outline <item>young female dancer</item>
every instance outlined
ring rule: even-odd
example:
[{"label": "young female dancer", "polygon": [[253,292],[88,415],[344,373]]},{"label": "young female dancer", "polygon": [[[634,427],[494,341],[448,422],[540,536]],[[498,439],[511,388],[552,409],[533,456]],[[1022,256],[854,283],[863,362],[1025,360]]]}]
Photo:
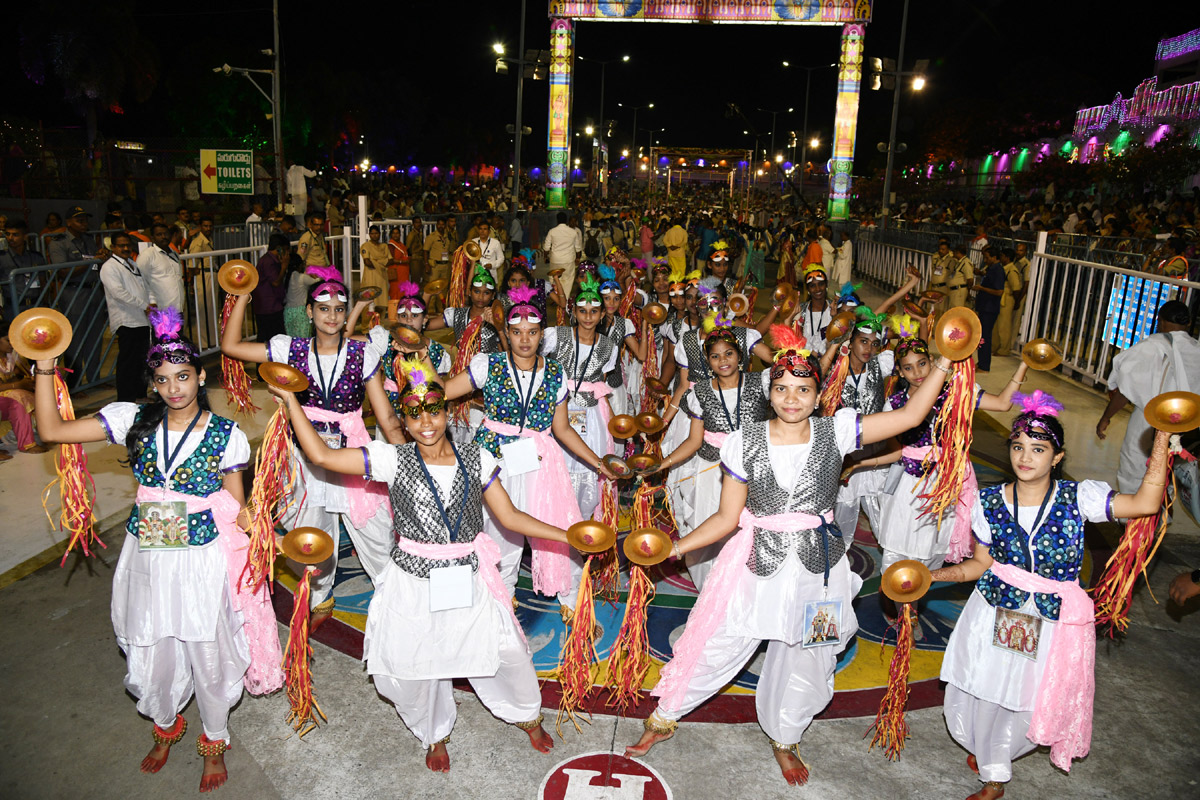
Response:
[{"label": "young female dancer", "polygon": [[613,369],[605,378],[612,392],[609,398],[611,408],[614,414],[636,413],[641,393],[641,367],[646,355],[646,344],[650,338],[648,322],[643,321],[642,330],[638,331],[632,320],[619,315],[623,292],[614,270],[605,264],[598,269],[602,280],[599,291],[603,302],[603,314],[597,328],[600,333],[609,337],[618,349],[618,359]]},{"label": "young female dancer", "polygon": [[1154,515],[1160,507],[1166,475],[1168,434],[1158,430],[1146,473],[1136,494],[1119,494],[1105,482],[1063,480],[1064,434],[1058,415],[1063,406],[1041,391],[1014,398],[1022,407],[1009,436],[1009,457],[1016,480],[979,490],[969,513],[976,542],[972,559],[932,571],[934,581],[977,582],[947,644],[940,677],[947,685],[943,714],[951,736],[968,751],[967,765],[985,784],[967,800],[993,800],[1003,796],[1012,775],[1012,761],[1042,745],[1049,745],[1052,764],[1069,771],[1072,759],[1087,755],[1090,745],[1095,638],[1093,601],[1078,582],[1084,556],[1084,523]]},{"label": "young female dancer", "polygon": [[769,397],[774,416],[767,422],[748,422],[720,447],[725,477],[718,511],[677,544],[676,554],[685,554],[711,544],[737,528],[737,534],[724,546],[654,691],[660,704],[646,721],[643,737],[625,753],[636,758],[675,733],[679,719],[722,688],[752,657],[763,640],[770,641],[756,696],[757,715],[788,784],[803,784],[809,772],[797,754],[798,742],[813,718],[832,698],[836,656],[856,634],[857,623],[851,604],[862,582],[850,569],[842,536],[831,521],[842,457],[865,444],[885,440],[918,423],[931,407],[949,367],[946,359],[904,410],[863,416],[847,408],[830,417],[814,417],[819,383],[817,361],[790,329],[778,325],[771,331],[779,348],[771,368]]},{"label": "young female dancer", "polygon": [[390,553],[369,606],[363,656],[378,692],[392,702],[406,725],[426,748],[426,764],[432,771],[449,772],[447,744],[457,716],[451,679],[468,676],[476,695],[496,717],[527,732],[534,749],[548,753],[554,742],[541,726],[541,695],[530,652],[496,568],[500,556],[495,542],[483,532],[483,500],[500,524],[526,535],[565,543],[565,532],[515,509],[496,476],[499,470],[493,455],[473,441],[456,445],[448,439],[444,389],[421,362],[402,362],[407,379],[400,393],[406,428],[414,442],[398,446],[376,441],[354,449],[329,449],[291,394],[273,390],[287,410],[306,457],[330,472],[364,477],[387,484],[395,512]]},{"label": "young female dancer", "polygon": [[[240,339],[249,294],[237,298],[222,340],[222,352],[231,358],[254,363],[285,362],[306,375],[311,386],[296,399],[332,447],[358,447],[370,440],[363,419],[363,401],[369,397],[380,431],[388,442],[401,443],[405,437],[382,383],[379,367],[389,343],[381,328],[365,342],[350,339],[346,334],[348,290],[341,282],[327,275],[310,291],[307,310],[315,331],[313,339],[277,335],[264,344]],[[344,523],[365,572],[373,582],[386,563],[390,546],[391,515],[384,486],[357,477],[349,478],[329,473],[297,453],[298,483],[293,495],[296,501],[284,517],[286,527],[315,526],[338,538],[339,522]],[[311,631],[331,617],[334,603],[332,592],[336,574],[337,548],[313,581]]]},{"label": "young female dancer", "polygon": [[248,441],[236,423],[211,413],[204,387],[206,376],[195,347],[179,335],[183,316],[172,307],[149,314],[156,339],[147,356],[147,376],[156,399],[149,404],[111,403],[90,419],[63,420],[54,400],[53,359],[36,363],[36,412],[40,434],[48,441],[71,443],[106,441],[124,446],[139,489],[126,529],[127,533],[114,574],[111,613],[117,642],[127,658],[124,686],[137,700],[137,711],[154,722],[154,745],[141,764],[141,772],[156,773],[167,763],[170,747],[182,739],[188,726],[181,712],[195,694],[203,728],[196,745],[204,763],[199,791],[208,792],[224,784],[228,776],[222,755],[230,744],[228,713],[241,699],[243,684],[253,695],[273,692],[283,684],[278,634],[266,586],[251,594],[242,581],[249,538],[238,527],[248,527],[241,474],[251,457]]}]

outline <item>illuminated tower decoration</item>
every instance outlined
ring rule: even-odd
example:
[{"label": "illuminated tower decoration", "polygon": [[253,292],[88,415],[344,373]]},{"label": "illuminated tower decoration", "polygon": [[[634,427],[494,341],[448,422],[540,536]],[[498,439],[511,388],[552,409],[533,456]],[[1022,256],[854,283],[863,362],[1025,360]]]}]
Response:
[{"label": "illuminated tower decoration", "polygon": [[828,218],[832,220],[843,220],[848,218],[852,171],[862,69],[865,26],[853,22],[843,27],[839,65],[832,160],[830,171],[830,195],[828,203]]},{"label": "illuminated tower decoration", "polygon": [[547,207],[552,208],[562,208],[566,206],[568,180],[570,175],[570,156],[571,134],[570,119],[572,74],[574,55],[574,29],[572,19],[559,17],[551,19],[551,38],[549,76],[548,171],[546,186]]}]

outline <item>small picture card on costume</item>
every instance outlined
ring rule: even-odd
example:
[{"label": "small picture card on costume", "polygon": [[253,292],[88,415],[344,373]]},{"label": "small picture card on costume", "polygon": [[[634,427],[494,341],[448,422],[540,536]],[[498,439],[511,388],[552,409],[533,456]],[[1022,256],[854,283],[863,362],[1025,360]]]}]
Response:
[{"label": "small picture card on costume", "polygon": [[139,550],[158,550],[185,549],[189,546],[188,539],[188,520],[187,503],[183,501],[146,501],[138,504],[138,538]]},{"label": "small picture card on costume", "polygon": [[581,437],[586,435],[587,431],[587,414],[586,410],[568,410],[568,416],[569,424]]},{"label": "small picture card on costume", "polygon": [[1018,611],[997,607],[994,622],[992,646],[1032,660],[1037,660],[1037,654],[1040,641],[1042,620],[1039,616],[1026,614]]},{"label": "small picture card on costume", "polygon": [[342,434],[339,432],[318,432],[326,447],[332,450],[338,450],[343,448]]},{"label": "small picture card on costume", "polygon": [[435,612],[470,607],[473,603],[473,573],[469,564],[430,569],[429,580],[430,611]]},{"label": "small picture card on costume", "polygon": [[824,599],[817,601],[809,601],[804,606],[804,639],[801,646],[809,648],[839,644],[841,640],[842,599]]},{"label": "small picture card on costume", "polygon": [[541,467],[535,440],[528,438],[521,438],[513,442],[499,446],[507,473],[510,477],[535,471]]}]

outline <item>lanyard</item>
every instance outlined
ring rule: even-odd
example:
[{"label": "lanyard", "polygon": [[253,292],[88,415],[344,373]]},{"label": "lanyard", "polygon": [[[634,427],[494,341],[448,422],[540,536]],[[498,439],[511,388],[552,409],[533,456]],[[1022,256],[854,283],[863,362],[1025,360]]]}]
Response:
[{"label": "lanyard", "polygon": [[867,369],[867,365],[865,365],[862,371],[856,375],[854,374],[852,369],[848,363],[847,366],[848,377],[853,381],[855,404],[856,406],[860,395],[861,381]]},{"label": "lanyard", "polygon": [[[728,407],[725,401],[724,392],[720,386],[720,379],[717,377],[717,387],[716,394],[720,400],[729,431],[733,431],[740,427],[740,409],[742,388],[744,373],[739,371],[738,376],[738,381],[734,416],[731,418]],[[734,426],[734,418],[738,420],[738,425]]]},{"label": "lanyard", "polygon": [[581,368],[579,365],[579,352],[581,344],[577,328],[573,333],[575,341],[575,348],[573,366],[578,369],[574,394],[578,395],[581,384],[586,373],[592,357],[599,346],[600,336],[599,332],[594,332],[595,338],[587,357]]},{"label": "lanyard", "polygon": [[530,382],[528,391],[522,400],[522,390],[520,377],[511,353],[509,353],[508,358],[516,391],[517,398],[520,405],[520,428],[522,432],[523,430],[529,406],[531,402],[536,381],[537,365],[537,356],[535,355],[533,370],[531,372]]},{"label": "lanyard", "polygon": [[452,442],[448,441],[455,457],[456,465],[463,476],[464,484],[464,489],[455,524],[451,526],[439,489],[432,477],[418,447],[416,454],[418,462],[421,467],[425,480],[432,494],[449,536],[449,543],[457,542],[460,529],[467,502],[468,477],[464,466]]},{"label": "lanyard", "polygon": [[1018,498],[1018,489],[1019,481],[1014,481],[1013,488],[1013,505],[1014,511],[1013,516],[1024,558],[1028,565],[1028,569],[1032,572],[1034,566],[1030,546],[1029,537],[1039,529],[1049,500],[1054,492],[1056,481],[1051,481],[1042,502],[1029,535],[1026,534],[1021,525],[1019,519],[1020,508]]},{"label": "lanyard", "polygon": [[114,255],[112,257],[128,271],[133,275],[141,277],[141,274],[136,265],[130,263],[118,256]]},{"label": "lanyard", "polygon": [[335,384],[334,380],[337,373],[338,362],[344,339],[344,334],[339,333],[339,342],[330,376],[329,383],[326,382],[321,363],[320,355],[317,351],[315,337],[313,340],[313,352],[316,363],[318,375],[318,387],[322,396],[322,406],[325,407],[329,406],[330,395]]},{"label": "lanyard", "polygon": [[[808,316],[809,328],[808,334],[810,338],[816,338],[818,329],[816,323],[812,315],[811,303],[806,306],[806,315]],[[816,321],[822,318],[824,314],[824,308],[817,313]],[[822,333],[821,339],[824,338]]]},{"label": "lanyard", "polygon": [[175,449],[171,451],[169,443],[169,433],[167,419],[163,419],[163,446],[164,468],[164,477],[169,481],[172,471],[172,465],[182,449],[188,437],[194,429],[204,410],[198,409]]}]

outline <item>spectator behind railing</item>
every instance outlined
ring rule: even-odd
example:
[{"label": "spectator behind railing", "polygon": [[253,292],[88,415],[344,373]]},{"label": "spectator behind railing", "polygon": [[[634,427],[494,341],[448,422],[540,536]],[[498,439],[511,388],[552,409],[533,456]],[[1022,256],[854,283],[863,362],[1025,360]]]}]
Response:
[{"label": "spectator behind railing", "polygon": [[[32,306],[33,300],[28,290],[40,288],[35,279],[25,276],[19,281],[20,285],[14,285],[11,271],[15,269],[41,266],[46,263],[42,255],[29,247],[27,225],[22,219],[14,218],[5,222],[4,233],[9,247],[0,255],[0,293],[2,293],[2,307],[4,318],[10,322],[22,311]],[[15,296],[26,295],[19,302]]]}]

